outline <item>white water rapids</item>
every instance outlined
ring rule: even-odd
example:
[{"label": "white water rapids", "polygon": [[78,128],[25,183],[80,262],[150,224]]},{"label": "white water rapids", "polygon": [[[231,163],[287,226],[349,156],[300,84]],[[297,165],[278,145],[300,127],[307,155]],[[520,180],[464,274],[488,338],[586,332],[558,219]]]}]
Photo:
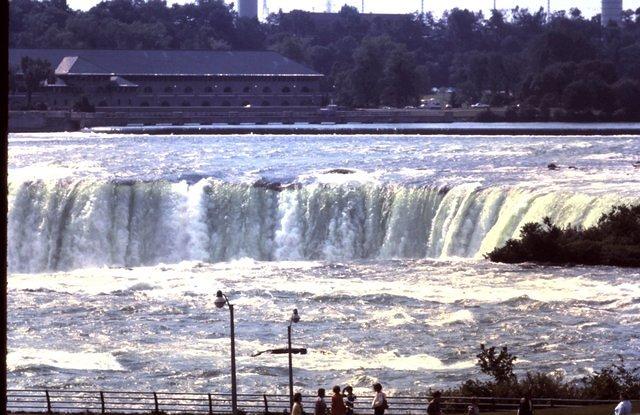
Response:
[{"label": "white water rapids", "polygon": [[[310,348],[309,355],[295,358],[297,388],[309,393],[320,386],[351,383],[362,393],[377,379],[389,390],[416,393],[479,376],[473,360],[479,343],[507,345],[519,356],[517,370],[559,370],[575,378],[612,362],[619,352],[635,366],[640,362],[640,271],[633,269],[490,264],[482,256],[519,233],[521,225],[548,217],[562,225],[590,226],[613,205],[640,202],[640,170],[632,164],[640,159],[640,137],[254,136],[117,136],[77,133],[13,134],[9,140],[9,235],[8,378],[10,387],[55,387],[201,391],[228,391],[228,314],[214,308],[215,290],[223,288],[237,307],[239,381],[244,392],[283,392],[286,387],[286,358],[249,356],[255,351],[282,346],[289,310],[299,307],[303,321],[294,327],[295,342]],[[557,163],[559,170],[547,170],[547,163]]]}]

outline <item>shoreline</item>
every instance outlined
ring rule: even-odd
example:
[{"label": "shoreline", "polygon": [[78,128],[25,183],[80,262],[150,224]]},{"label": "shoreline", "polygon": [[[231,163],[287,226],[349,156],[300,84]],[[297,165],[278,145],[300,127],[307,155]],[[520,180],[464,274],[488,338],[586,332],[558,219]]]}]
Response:
[{"label": "shoreline", "polygon": [[381,135],[430,135],[495,136],[499,135],[522,136],[563,136],[640,135],[640,123],[634,126],[625,123],[618,126],[612,123],[602,124],[552,123],[545,124],[537,123],[457,123],[445,124],[439,123],[431,124],[417,123],[413,124],[407,123],[364,124],[358,123],[336,124],[314,124],[301,123],[297,124],[242,124],[238,125],[224,124],[200,125],[135,125],[85,128],[81,131],[93,133],[164,135],[168,134],[191,135],[199,134],[216,135],[248,134],[255,135],[292,135],[296,134],[311,135],[368,135],[372,134]]}]

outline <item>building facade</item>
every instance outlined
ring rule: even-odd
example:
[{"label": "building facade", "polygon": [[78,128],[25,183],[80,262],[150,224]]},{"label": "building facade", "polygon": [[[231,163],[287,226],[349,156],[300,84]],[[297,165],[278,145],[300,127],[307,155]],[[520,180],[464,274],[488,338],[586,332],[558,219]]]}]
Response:
[{"label": "building facade", "polygon": [[611,23],[615,23],[619,25],[622,19],[622,13],[623,9],[622,0],[602,0],[602,4],[601,21],[602,25],[606,27]]},{"label": "building facade", "polygon": [[25,106],[27,101],[26,91],[20,81],[20,62],[24,56],[48,61],[54,70],[55,78],[44,82],[32,96],[32,106],[54,110],[67,110],[84,97],[99,111],[118,111],[130,108],[139,110],[176,108],[205,110],[258,107],[265,108],[304,108],[317,107],[322,104],[322,95],[319,89],[323,75],[273,52],[170,51],[22,49],[9,49],[10,69],[17,74],[17,88],[9,93],[10,109],[19,109]]}]

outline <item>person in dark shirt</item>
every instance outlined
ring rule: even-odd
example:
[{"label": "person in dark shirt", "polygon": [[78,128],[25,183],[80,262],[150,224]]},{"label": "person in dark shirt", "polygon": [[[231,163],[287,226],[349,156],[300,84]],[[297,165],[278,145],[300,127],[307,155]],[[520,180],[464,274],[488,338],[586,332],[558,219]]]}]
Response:
[{"label": "person in dark shirt", "polygon": [[343,390],[343,395],[345,399],[344,404],[345,402],[346,410],[346,415],[354,415],[354,409],[356,397],[357,396],[353,394],[353,388],[350,386],[346,386]]},{"label": "person in dark shirt", "polygon": [[325,389],[323,388],[319,388],[317,393],[317,397],[318,396],[316,400],[315,405],[314,415],[327,415],[327,406],[325,400],[324,402],[325,393]]},{"label": "person in dark shirt", "polygon": [[443,413],[441,409],[441,392],[439,391],[435,391],[432,396],[433,396],[432,400],[429,403],[427,407],[427,414],[430,415],[443,415]]},{"label": "person in dark shirt", "polygon": [[331,415],[346,415],[346,408],[341,392],[340,386],[333,386],[333,394],[331,402]]},{"label": "person in dark shirt", "polygon": [[533,405],[530,396],[526,396],[522,398],[521,398],[518,409],[517,415],[533,415]]}]

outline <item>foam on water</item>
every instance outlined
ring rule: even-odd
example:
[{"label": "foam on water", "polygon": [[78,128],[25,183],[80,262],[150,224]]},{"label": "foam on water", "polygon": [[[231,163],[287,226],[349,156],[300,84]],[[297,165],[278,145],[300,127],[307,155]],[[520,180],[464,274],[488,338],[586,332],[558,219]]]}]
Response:
[{"label": "foam on water", "polygon": [[[8,377],[10,387],[59,387],[224,392],[229,390],[229,313],[214,306],[216,291],[222,289],[235,304],[239,380],[241,392],[285,392],[287,384],[285,356],[252,353],[285,346],[287,320],[293,308],[299,308],[303,320],[294,326],[294,345],[309,348],[309,355],[294,357],[296,387],[310,394],[319,386],[351,383],[363,394],[378,379],[388,391],[415,394],[478,376],[474,363],[478,344],[507,345],[519,356],[517,370],[565,371],[572,378],[609,364],[621,351],[631,365],[640,363],[638,270],[601,267],[554,267],[498,265],[483,261],[483,254],[518,234],[522,225],[548,216],[561,225],[591,226],[614,204],[640,202],[640,176],[632,164],[640,152],[640,138],[628,137],[266,136],[122,136],[76,133],[12,135],[9,139],[9,234]],[[546,169],[552,161],[560,170]]]},{"label": "foam on water", "polygon": [[116,358],[110,353],[88,352],[72,352],[57,350],[25,348],[20,348],[8,353],[6,358],[8,371],[16,371],[40,367],[52,367],[60,369],[72,369],[90,371],[123,371],[124,369],[118,362]]}]

